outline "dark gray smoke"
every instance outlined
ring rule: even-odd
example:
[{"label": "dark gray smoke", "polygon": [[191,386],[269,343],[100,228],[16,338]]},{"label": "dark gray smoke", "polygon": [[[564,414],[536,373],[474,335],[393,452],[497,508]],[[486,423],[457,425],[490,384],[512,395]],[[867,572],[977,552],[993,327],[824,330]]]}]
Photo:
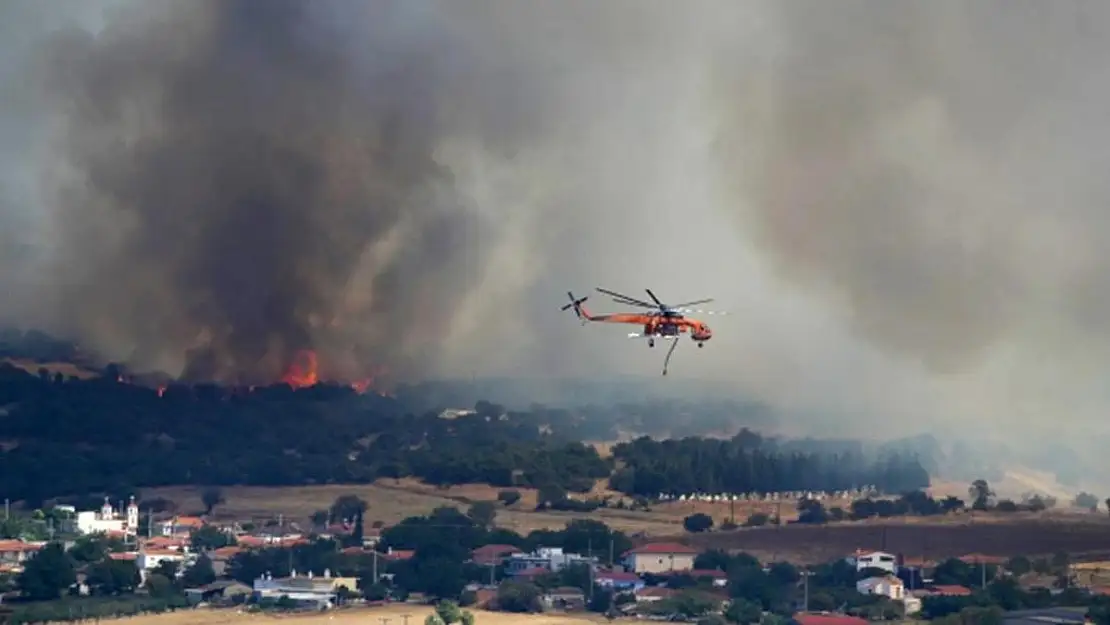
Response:
[{"label": "dark gray smoke", "polygon": [[[107,347],[129,346],[129,361],[172,366],[184,355],[186,378],[273,380],[301,349],[318,349],[334,374],[352,376],[372,363],[415,368],[444,335],[454,307],[475,281],[484,249],[474,244],[484,219],[450,192],[451,174],[435,160],[454,90],[441,57],[430,56],[424,41],[404,38],[401,2],[350,3],[289,0],[202,0],[198,2],[142,2],[115,16],[97,37],[77,29],[55,34],[46,46],[45,67],[51,103],[65,116],[61,151],[67,167],[54,223],[68,279],[58,293],[67,326]],[[465,42],[451,42],[452,33],[425,20],[420,33],[450,50],[455,68],[472,63]],[[356,38],[337,17],[364,22]]]},{"label": "dark gray smoke", "polygon": [[[321,363],[346,373],[379,361],[414,374],[658,375],[662,357],[615,328],[581,327],[557,310],[568,287],[581,294],[597,285],[639,294],[648,286],[669,301],[713,297],[733,316],[712,321],[717,336],[701,351],[684,342],[672,363],[672,376],[719,380],[840,435],[944,430],[1035,446],[1057,434],[1079,448],[1104,431],[1110,323],[1107,155],[1110,102],[1106,64],[1110,5],[1097,2],[798,0],[728,2],[451,0],[103,1],[116,9],[52,37],[24,56],[42,61],[24,85],[44,84],[48,98],[30,114],[1,89],[0,129],[20,147],[2,146],[5,179],[43,190],[0,195],[0,225],[24,223],[32,259],[0,272],[0,287],[28,294],[0,305],[0,314],[70,332],[119,358],[201,377],[272,376],[302,347],[321,350]],[[52,32],[77,3],[0,2],[0,25],[33,24]],[[18,27],[0,42],[6,54],[31,28]],[[616,309],[594,294],[594,309]]]}]

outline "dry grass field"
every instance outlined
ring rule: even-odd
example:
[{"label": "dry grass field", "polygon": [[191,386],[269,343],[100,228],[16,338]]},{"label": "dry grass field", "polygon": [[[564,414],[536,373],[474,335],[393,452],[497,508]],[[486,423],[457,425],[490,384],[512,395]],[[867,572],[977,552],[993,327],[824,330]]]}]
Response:
[{"label": "dry grass field", "polygon": [[782,559],[794,561],[822,562],[862,549],[873,549],[904,554],[908,557],[935,560],[972,554],[1008,557],[1019,554],[1033,556],[1067,552],[1077,559],[1102,559],[1110,549],[1110,518],[1073,515],[1017,516],[983,515],[930,522],[924,519],[888,520],[881,522],[859,522],[820,526],[791,526],[683,536],[683,541],[699,547],[744,550],[763,559]]},{"label": "dry grass field", "polygon": [[[791,525],[692,535],[682,532],[682,518],[697,511],[709,514],[720,523],[731,514],[727,503],[671,503],[654,506],[649,512],[603,509],[585,515],[559,512],[534,512],[535,492],[521,488],[522,502],[498,511],[497,525],[524,533],[538,528],[561,528],[569,520],[581,516],[600,520],[627,533],[656,539],[679,540],[699,547],[744,550],[764,559],[788,559],[794,561],[824,561],[861,549],[880,549],[932,560],[975,553],[1001,556],[1051,554],[1062,551],[1078,555],[1110,553],[1110,516],[1068,512],[997,514],[964,514],[941,518],[907,518],[845,523],[818,527]],[[356,494],[369,503],[368,519],[391,525],[408,516],[427,513],[439,506],[454,506],[464,509],[470,502],[496,499],[497,488],[472,485],[441,489],[411,480],[385,480],[373,485],[291,487],[285,488],[241,487],[223,489],[227,502],[217,509],[217,518],[261,521],[282,515],[293,522],[306,519],[316,510],[325,509],[341,494]],[[201,509],[200,487],[177,487],[145,490],[142,496],[172,499],[183,512]],[[772,503],[735,503],[735,517],[741,521],[756,510],[772,515],[778,506]],[[782,503],[783,518],[790,520],[795,514],[792,502]]]},{"label": "dry grass field", "polygon": [[[395,605],[379,607],[337,610],[324,613],[317,612],[305,614],[286,615],[252,614],[235,610],[189,610],[157,615],[143,615],[117,620],[128,625],[228,625],[232,624],[255,625],[286,623],[294,625],[406,625],[404,616],[408,615],[407,625],[421,625],[426,617],[434,610],[429,606]],[[477,625],[584,625],[607,621],[587,615],[576,616],[552,615],[522,615],[474,610]]]}]

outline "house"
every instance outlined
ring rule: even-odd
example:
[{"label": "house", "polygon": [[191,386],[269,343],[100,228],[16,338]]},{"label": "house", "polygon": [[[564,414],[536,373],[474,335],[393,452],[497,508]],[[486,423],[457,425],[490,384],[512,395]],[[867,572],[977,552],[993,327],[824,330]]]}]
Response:
[{"label": "house", "polygon": [[669,575],[681,575],[688,576],[699,582],[709,582],[713,587],[720,588],[726,587],[728,582],[727,578],[727,574],[723,571],[715,569],[694,569],[686,571],[678,571]]},{"label": "house", "polygon": [[14,568],[20,568],[24,562],[32,557],[45,546],[45,543],[35,542],[27,542],[20,540],[0,540],[0,565],[8,565]]},{"label": "house", "polygon": [[479,547],[473,550],[471,558],[473,563],[482,566],[495,566],[500,565],[510,556],[514,554],[524,554],[521,550],[511,545],[497,544],[492,544]]},{"label": "house", "polygon": [[139,551],[136,563],[144,582],[148,573],[157,568],[164,562],[172,562],[177,564],[177,570],[182,571],[192,565],[197,560],[197,554],[183,550],[163,549],[148,549],[144,548]]},{"label": "house", "polygon": [[193,516],[175,516],[170,519],[157,524],[158,532],[164,537],[174,537],[187,536],[204,525],[204,521],[202,518]]},{"label": "house", "polygon": [[898,578],[891,575],[880,577],[872,577],[861,580],[856,583],[857,591],[861,594],[881,595],[896,601],[902,601],[905,595],[903,582]]},{"label": "house", "polygon": [[289,577],[275,579],[269,574],[255,580],[253,587],[253,595],[255,599],[280,599],[283,595],[300,603],[307,603],[322,607],[327,607],[334,604],[340,588],[345,587],[351,591],[357,591],[358,579],[352,578],[332,577],[326,569],[323,576],[315,576],[311,573],[300,577],[294,570]]},{"label": "house", "polygon": [[622,557],[625,569],[638,574],[647,573],[655,574],[673,571],[686,571],[694,569],[694,559],[699,553],[696,549],[677,543],[649,543],[626,552]]},{"label": "house", "polygon": [[191,604],[195,605],[204,602],[210,603],[233,602],[244,600],[250,596],[253,588],[232,580],[218,580],[204,586],[185,590],[186,596]]},{"label": "house", "polygon": [[534,583],[536,580],[552,573],[550,569],[539,567],[532,568],[516,571],[511,573],[513,579],[518,581]]},{"label": "house", "polygon": [[415,552],[414,550],[395,550],[389,547],[386,552],[381,557],[389,561],[406,561],[410,559],[414,556]]},{"label": "house", "polygon": [[567,611],[576,610],[583,610],[586,606],[586,598],[584,593],[581,589],[574,587],[561,587],[550,590],[542,596],[542,601],[546,608]]},{"label": "house", "polygon": [[511,553],[507,560],[506,569],[512,576],[521,571],[537,568],[544,568],[550,571],[555,572],[574,564],[592,564],[596,559],[587,558],[577,554],[564,553],[563,548],[551,547],[541,547],[531,554],[517,553]]},{"label": "house", "polygon": [[920,598],[909,594],[905,594],[903,599],[904,613],[907,615],[911,615],[919,613],[921,611],[923,603]]},{"label": "house", "polygon": [[635,592],[645,587],[645,583],[637,574],[619,571],[599,571],[594,575],[594,580],[596,584],[604,588],[608,588],[618,593],[627,592]]},{"label": "house", "polygon": [[853,555],[846,559],[856,566],[857,571],[861,572],[867,569],[878,569],[883,570],[893,575],[898,574],[897,557],[893,554],[878,551],[872,552],[859,550]]}]

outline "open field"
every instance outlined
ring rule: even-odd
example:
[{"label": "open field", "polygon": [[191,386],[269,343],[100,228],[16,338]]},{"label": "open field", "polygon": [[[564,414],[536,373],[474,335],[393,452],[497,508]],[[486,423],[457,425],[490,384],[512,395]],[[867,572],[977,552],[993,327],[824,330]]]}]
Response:
[{"label": "open field", "polygon": [[[719,523],[729,517],[729,503],[672,503],[654,506],[650,512],[604,509],[587,514],[533,511],[536,492],[521,488],[522,501],[512,507],[499,509],[496,524],[522,533],[541,528],[560,528],[570,520],[581,516],[599,520],[630,534],[680,540],[699,547],[744,550],[765,559],[788,559],[798,561],[825,561],[859,549],[881,549],[930,560],[976,553],[999,556],[1050,554],[1063,550],[1076,555],[1110,552],[1110,516],[1062,511],[1004,514],[960,514],[947,517],[910,517],[816,526],[792,525],[693,535],[682,532],[682,518],[695,512],[706,512]],[[356,494],[369,503],[368,520],[392,524],[406,517],[426,513],[439,506],[454,506],[464,509],[470,502],[496,499],[497,487],[471,485],[441,489],[411,480],[385,480],[373,485],[338,485],[270,488],[260,487],[223,488],[227,502],[217,509],[217,518],[261,521],[282,515],[289,521],[304,521],[316,510],[326,509],[341,494]],[[180,511],[199,511],[201,487],[176,487],[144,490],[143,498],[162,497],[175,501]],[[735,503],[735,516],[740,521],[756,510],[774,514],[777,503]],[[785,519],[794,517],[793,503],[784,502],[781,507]]]},{"label": "open field", "polygon": [[963,522],[929,522],[925,519],[889,520],[881,522],[860,522],[821,526],[790,526],[696,535],[680,536],[683,541],[698,547],[743,550],[763,559],[787,559],[793,561],[823,562],[859,549],[874,549],[904,554],[908,557],[935,560],[972,554],[999,556],[1026,555],[1049,555],[1064,551],[1079,559],[1093,559],[1105,556],[1110,549],[1110,519],[1091,516],[1084,518],[1074,515],[1050,515],[1038,518],[1020,517],[1007,519],[992,515],[988,517],[963,517]]},{"label": "open field", "polygon": [[[407,517],[427,513],[439,506],[454,506],[463,509],[475,501],[496,500],[499,488],[482,485],[468,485],[440,488],[409,479],[397,480],[381,480],[372,485],[334,485],[291,487],[230,487],[222,489],[227,502],[216,510],[216,518],[243,520],[275,519],[279,515],[290,521],[307,520],[315,510],[326,510],[339,495],[354,494],[368,502],[367,520],[393,524]],[[588,513],[588,517],[600,520],[629,534],[667,535],[682,531],[682,522],[685,517],[698,512],[710,515],[719,524],[733,516],[739,524],[756,511],[772,516],[780,512],[784,520],[796,519],[795,502],[780,503],[771,502],[737,502],[733,504],[713,502],[671,502],[654,505],[649,512],[607,508]],[[536,490],[519,488],[522,498],[515,506],[498,509],[497,525],[524,533],[536,529],[560,528],[582,513],[548,511],[536,512]],[[167,487],[143,490],[142,498],[161,497],[173,501],[181,512],[202,510],[201,487]],[[630,499],[605,489],[603,479],[589,496],[611,496],[613,502]],[[848,506],[848,502],[830,502],[826,505]]]},{"label": "open field", "polygon": [[[251,614],[232,609],[224,610],[187,610],[157,615],[143,615],[117,620],[128,625],[211,625],[246,624],[255,625],[285,623],[292,625],[360,625],[383,623],[394,625],[407,625],[403,616],[408,615],[408,625],[421,625],[426,617],[434,611],[431,607],[411,605],[394,605],[381,607],[335,610],[323,613],[316,612],[304,614],[284,615]],[[476,625],[583,625],[608,621],[588,615],[565,616],[561,615],[525,615],[472,610],[476,617]]]}]

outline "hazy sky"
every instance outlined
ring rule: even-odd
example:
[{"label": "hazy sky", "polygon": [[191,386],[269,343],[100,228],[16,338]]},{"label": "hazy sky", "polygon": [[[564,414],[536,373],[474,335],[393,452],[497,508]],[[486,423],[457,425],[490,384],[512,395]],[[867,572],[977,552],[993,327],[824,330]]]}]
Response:
[{"label": "hazy sky", "polygon": [[[674,357],[672,376],[724,380],[775,405],[822,416],[835,432],[968,431],[1022,443],[1057,435],[1083,446],[1105,431],[1110,357],[1110,178],[1102,172],[1110,142],[1110,6],[1106,2],[849,0],[526,2],[512,0],[77,2],[8,1],[0,5],[0,68],[6,86],[0,102],[0,217],[2,314],[18,322],[69,331],[101,349],[174,372],[268,375],[295,350],[309,345],[330,354],[338,371],[382,359],[413,375],[658,373],[664,352],[624,338],[626,328],[581,327],[559,309],[568,288],[584,295],[598,285],[639,296],[647,286],[671,302],[712,296],[731,316],[711,320],[716,336],[702,351],[685,340]],[[594,293],[587,305],[615,310]]]}]

